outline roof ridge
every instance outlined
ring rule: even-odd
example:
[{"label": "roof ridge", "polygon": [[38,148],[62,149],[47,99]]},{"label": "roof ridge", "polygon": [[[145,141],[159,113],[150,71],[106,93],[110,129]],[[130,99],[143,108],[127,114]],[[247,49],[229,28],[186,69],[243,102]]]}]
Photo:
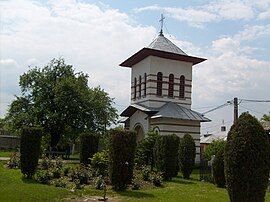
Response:
[{"label": "roof ridge", "polygon": [[173,53],[177,54],[182,55],[188,56],[182,49],[177,46],[171,41],[163,35],[158,35],[146,48],[157,50]]}]

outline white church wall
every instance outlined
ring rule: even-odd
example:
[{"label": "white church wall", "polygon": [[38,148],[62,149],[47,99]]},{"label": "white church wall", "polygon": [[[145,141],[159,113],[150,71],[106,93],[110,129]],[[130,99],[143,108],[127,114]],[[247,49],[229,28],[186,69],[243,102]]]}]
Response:
[{"label": "white church wall", "polygon": [[134,130],[134,129],[136,125],[136,124],[140,124],[142,126],[144,134],[148,132],[149,128],[149,121],[148,117],[146,120],[146,118],[148,115],[143,112],[142,112],[138,110],[130,117],[130,130]]},{"label": "white church wall", "polygon": [[139,79],[140,75],[142,78],[142,82],[144,82],[144,74],[146,73],[148,75],[150,71],[150,58],[148,57],[135,64],[132,68],[131,75],[131,103],[135,103],[139,101],[142,101],[143,98],[145,98],[143,93],[144,85],[142,85],[141,90],[142,91],[141,93],[142,97],[139,99],[138,100],[139,91],[138,87],[136,88],[137,92],[136,91],[137,97],[138,98],[134,100],[134,92],[135,90],[134,85],[134,81],[136,77],[137,79],[137,84],[139,83]]}]

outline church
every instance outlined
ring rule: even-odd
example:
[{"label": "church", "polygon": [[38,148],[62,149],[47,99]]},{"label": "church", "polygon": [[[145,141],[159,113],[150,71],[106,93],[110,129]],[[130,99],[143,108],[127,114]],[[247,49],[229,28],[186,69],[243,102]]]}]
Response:
[{"label": "church", "polygon": [[122,117],[126,117],[125,124],[126,129],[137,131],[137,142],[144,138],[147,132],[154,131],[161,135],[176,134],[181,138],[184,134],[188,133],[194,138],[196,146],[196,161],[198,164],[200,157],[200,123],[211,121],[199,113],[191,109],[192,99],[192,70],[193,66],[207,60],[205,59],[188,55],[163,35],[163,31],[161,26],[161,31],[155,40],[148,46],[143,48],[120,64],[120,66],[131,68],[131,104],[121,114]]}]

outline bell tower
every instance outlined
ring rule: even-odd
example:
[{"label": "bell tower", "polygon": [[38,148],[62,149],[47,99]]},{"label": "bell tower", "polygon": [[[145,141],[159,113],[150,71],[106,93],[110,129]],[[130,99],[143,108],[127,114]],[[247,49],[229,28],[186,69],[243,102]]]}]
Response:
[{"label": "bell tower", "polygon": [[164,17],[161,15],[161,28],[159,34],[155,40],[146,47],[140,50],[120,64],[120,66],[131,68],[131,103],[120,115],[127,118],[123,121],[126,129],[134,130],[137,134],[137,141],[140,141],[149,131],[153,131],[157,132],[161,135],[175,134],[181,138],[186,134],[190,134],[194,139],[196,146],[196,162],[199,163],[200,159],[200,123],[211,121],[199,113],[191,109],[192,99],[192,70],[193,66],[206,60],[206,59],[188,55],[163,35],[163,27]]},{"label": "bell tower", "polygon": [[120,66],[129,67],[132,69],[131,78],[131,103],[141,104],[150,107],[160,107],[167,102],[172,102],[190,109],[192,102],[191,98],[192,96],[192,66],[204,61],[206,59],[190,56],[188,55],[163,35],[163,22],[164,18],[162,14],[160,22],[161,22],[161,28],[158,36],[150,45],[142,49],[120,64]]}]

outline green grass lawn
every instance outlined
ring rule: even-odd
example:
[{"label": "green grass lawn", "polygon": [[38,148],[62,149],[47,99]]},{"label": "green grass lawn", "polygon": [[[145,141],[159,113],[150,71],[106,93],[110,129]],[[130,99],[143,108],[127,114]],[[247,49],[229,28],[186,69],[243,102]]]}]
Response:
[{"label": "green grass lawn", "polygon": [[0,151],[0,157],[10,157],[11,155],[14,151]]},{"label": "green grass lawn", "polygon": [[[110,189],[108,192],[109,197],[114,197],[116,201],[156,201],[172,201],[195,202],[214,202],[218,201],[221,202],[229,201],[226,189],[217,188],[212,184],[198,181],[198,173],[195,172],[192,176],[193,180],[184,180],[179,176],[173,179],[172,181],[164,183],[165,188],[158,188],[133,191],[135,190],[130,190],[123,192],[115,192]],[[69,199],[73,198],[80,199],[81,197],[102,196],[102,191],[99,191],[92,188],[86,188],[85,190],[74,193],[66,189],[45,185],[39,184],[32,180],[22,179],[20,170],[16,169],[16,170],[3,168],[4,163],[3,160],[0,164],[0,201],[38,201],[59,201],[62,199]],[[266,201],[270,202],[270,192],[267,195]]]}]

